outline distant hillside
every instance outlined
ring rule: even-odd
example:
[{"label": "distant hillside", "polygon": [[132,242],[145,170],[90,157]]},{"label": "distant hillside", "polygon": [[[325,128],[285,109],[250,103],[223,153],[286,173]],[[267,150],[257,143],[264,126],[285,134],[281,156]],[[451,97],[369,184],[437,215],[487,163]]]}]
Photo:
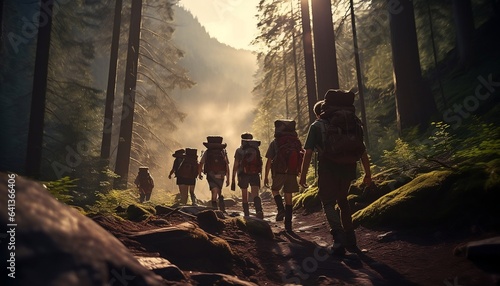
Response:
[{"label": "distant hillside", "polygon": [[254,105],[252,101],[253,77],[257,67],[256,62],[256,56],[249,51],[235,49],[219,42],[208,34],[205,29],[192,14],[181,7],[176,7],[174,16],[176,28],[173,39],[176,46],[185,51],[185,57],[180,61],[181,65],[189,71],[189,76],[197,84],[189,90],[175,91],[174,96],[178,102],[180,107],[187,115],[184,123],[180,125],[180,129],[175,136],[182,147],[191,147],[203,149],[202,143],[206,140],[206,135],[222,135],[227,143],[231,160],[233,150],[239,145],[239,136],[241,132],[250,130],[253,114]]}]

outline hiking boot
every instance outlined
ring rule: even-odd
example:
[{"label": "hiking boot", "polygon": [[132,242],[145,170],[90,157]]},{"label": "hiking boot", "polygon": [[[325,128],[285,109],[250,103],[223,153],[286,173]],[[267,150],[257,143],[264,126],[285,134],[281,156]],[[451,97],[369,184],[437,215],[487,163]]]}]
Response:
[{"label": "hiking boot", "polygon": [[260,219],[263,219],[264,217],[261,201],[261,198],[257,196],[253,199],[254,203],[254,205],[256,213],[256,217]]},{"label": "hiking boot", "polygon": [[288,232],[292,232],[292,218],[293,206],[291,205],[286,205],[285,208],[285,222],[284,220],[285,230]]},{"label": "hiking boot", "polygon": [[282,210],[278,210],[278,214],[277,212],[275,220],[278,222],[279,221],[283,221],[283,220],[285,216],[285,211],[283,208]]},{"label": "hiking boot", "polygon": [[191,196],[192,206],[197,206],[196,199],[196,195],[195,197],[194,193],[191,193]]},{"label": "hiking boot", "polygon": [[217,201],[211,201],[211,204],[212,208],[216,210],[218,208]]},{"label": "hiking boot", "polygon": [[256,217],[260,219],[264,219],[264,215],[262,211],[258,212],[256,212]]},{"label": "hiking boot", "polygon": [[226,213],[227,213],[225,207],[224,197],[223,196],[219,196],[219,208],[221,212]]},{"label": "hiking boot", "polygon": [[244,215],[246,217],[250,216],[249,215],[249,204],[247,203],[242,203]]},{"label": "hiking boot", "polygon": [[357,242],[354,230],[350,230],[352,231],[346,231],[345,234],[345,248],[350,252],[358,252],[359,250],[359,248],[357,246]]},{"label": "hiking boot", "polygon": [[274,198],[275,202],[277,206],[277,210],[278,210],[276,217],[276,221],[283,221],[283,220],[285,216],[285,209],[283,203],[282,197],[280,195],[276,195]]},{"label": "hiking boot", "polygon": [[335,240],[333,244],[328,250],[328,252],[331,254],[329,255],[340,256],[346,255],[345,254],[346,251],[344,246],[339,242],[335,242]]}]

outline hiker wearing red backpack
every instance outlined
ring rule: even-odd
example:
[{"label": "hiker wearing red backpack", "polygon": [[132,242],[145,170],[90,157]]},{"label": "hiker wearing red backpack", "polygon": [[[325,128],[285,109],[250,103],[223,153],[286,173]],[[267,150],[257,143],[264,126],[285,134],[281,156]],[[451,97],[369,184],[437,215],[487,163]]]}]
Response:
[{"label": "hiker wearing red backpack", "polygon": [[178,185],[180,196],[180,203],[186,205],[188,198],[188,191],[191,198],[191,204],[196,206],[196,197],[194,192],[195,190],[196,179],[198,175],[197,149],[186,148],[185,150],[183,149],[176,150],[174,154],[172,155],[175,159],[171,170],[168,176],[170,180],[173,174],[175,174],[176,180],[176,184]]},{"label": "hiker wearing red backpack", "polygon": [[242,192],[242,203],[244,216],[249,216],[248,190],[248,186],[250,186],[253,199],[256,216],[261,219],[264,218],[261,200],[259,196],[260,182],[260,175],[262,171],[262,158],[259,150],[260,142],[261,141],[253,140],[253,135],[249,133],[243,133],[241,136],[241,146],[236,149],[234,159],[235,157],[232,174],[232,179],[231,190],[235,191],[235,179],[237,174],[238,184]]},{"label": "hiker wearing red backpack", "polygon": [[[356,163],[360,159],[365,173],[363,181],[366,185],[371,184],[370,162],[364,145],[362,124],[355,114],[354,103],[354,93],[341,90],[330,89],[326,94],[324,101],[317,103],[314,110],[318,118],[310,127],[305,144],[305,154],[300,179],[300,185],[307,188],[306,177],[313,152],[317,150],[319,155],[318,178],[318,192],[323,208],[334,242],[331,250],[334,255],[344,255],[346,250],[353,252],[358,250],[356,239],[347,197],[351,183],[356,177]],[[335,208],[336,203],[340,210],[340,218]]]},{"label": "hiker wearing red backpack", "polygon": [[154,181],[149,171],[148,167],[147,167],[141,166],[143,167],[139,167],[139,171],[134,181],[134,183],[138,188],[139,193],[140,197],[139,200],[141,203],[145,201],[149,201],[150,198],[154,187]]},{"label": "hiker wearing red backpack", "polygon": [[[301,143],[295,130],[295,121],[291,120],[278,120],[274,121],[275,129],[274,139],[270,144],[265,156],[267,159],[265,168],[264,181],[265,186],[269,188],[269,180],[268,175],[271,170],[272,182],[271,189],[277,208],[278,212],[276,216],[276,221],[282,221],[284,217],[285,231],[292,232],[292,212],[293,212],[292,197],[293,193],[299,192],[299,186],[297,181],[297,177],[300,173],[303,156],[303,151]],[[283,200],[280,194],[282,188],[285,198],[285,205],[283,205]]]},{"label": "hiker wearing red backpack", "polygon": [[227,154],[225,149],[227,145],[226,143],[222,143],[223,138],[219,136],[207,136],[207,142],[203,142],[203,145],[208,148],[203,154],[198,167],[198,176],[201,180],[203,177],[201,172],[205,173],[207,178],[212,195],[211,202],[213,208],[215,209],[219,208],[222,212],[226,212],[225,207],[224,198],[222,194],[222,190],[224,182],[224,178],[226,177],[226,187],[229,186],[230,181],[229,176],[229,166]]}]

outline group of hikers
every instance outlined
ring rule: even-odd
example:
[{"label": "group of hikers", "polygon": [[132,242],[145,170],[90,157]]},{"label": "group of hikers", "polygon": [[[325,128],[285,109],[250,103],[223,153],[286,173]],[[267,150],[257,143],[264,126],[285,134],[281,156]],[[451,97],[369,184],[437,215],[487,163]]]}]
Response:
[{"label": "group of hikers", "polygon": [[[364,172],[363,184],[371,185],[370,165],[363,139],[363,129],[361,121],[355,114],[353,92],[336,89],[329,89],[324,98],[315,104],[314,109],[316,120],[310,125],[304,146],[299,140],[294,120],[276,120],[274,124],[275,130],[274,139],[269,145],[265,154],[266,162],[264,166],[259,147],[261,142],[254,139],[251,133],[246,132],[241,135],[241,146],[235,150],[233,168],[230,170],[226,147],[221,136],[208,136],[203,145],[207,148],[198,163],[197,150],[188,148],[175,151],[173,155],[175,159],[168,177],[175,175],[180,194],[180,204],[187,204],[189,193],[192,204],[196,205],[195,187],[196,179],[202,179],[205,173],[211,193],[211,206],[225,213],[224,197],[222,191],[224,183],[234,191],[237,183],[242,192],[242,206],[244,215],[249,217],[249,187],[257,218],[264,219],[261,199],[259,195],[262,174],[264,186],[268,187],[271,178],[270,188],[277,208],[276,221],[284,221],[284,227],[287,232],[292,232],[292,194],[299,192],[299,185],[307,189],[306,178],[313,154],[318,152],[318,193],[334,242],[332,248],[333,254],[344,254],[346,250],[353,251],[357,249],[356,239],[347,197],[351,183],[356,177],[357,161],[361,161]],[[141,167],[135,182],[139,188],[141,202],[149,199],[153,185],[152,178],[147,169]],[[151,178],[147,188],[142,187],[141,181],[149,181],[140,177]]]}]

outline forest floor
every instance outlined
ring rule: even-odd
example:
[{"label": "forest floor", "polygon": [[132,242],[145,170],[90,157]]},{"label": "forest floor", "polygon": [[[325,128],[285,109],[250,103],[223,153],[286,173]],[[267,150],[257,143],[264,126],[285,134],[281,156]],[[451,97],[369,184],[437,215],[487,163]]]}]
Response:
[{"label": "forest floor", "polygon": [[[240,258],[233,266],[229,274],[234,275],[243,280],[253,282],[259,285],[440,285],[466,286],[475,285],[496,285],[493,279],[498,279],[480,269],[468,259],[454,255],[454,248],[463,243],[496,235],[481,232],[473,229],[453,232],[435,228],[431,230],[423,228],[400,230],[374,230],[358,226],[356,233],[360,250],[358,253],[348,253],[342,257],[331,256],[327,250],[333,241],[321,211],[305,214],[294,212],[293,223],[294,233],[290,234],[284,231],[282,222],[275,222],[276,209],[273,202],[263,199],[265,215],[264,219],[270,224],[274,234],[274,239],[255,236],[242,231],[233,224],[227,224],[222,232],[216,235],[228,242],[235,255]],[[157,256],[157,254],[144,252],[144,248],[134,242],[120,236],[122,225],[102,225],[121,240],[136,256]],[[173,225],[190,220],[184,216],[176,214],[166,218]],[[153,225],[127,222],[134,225],[137,231],[152,229]],[[239,204],[226,210],[230,213],[242,212]],[[192,270],[185,267],[180,267],[184,272]]]}]

